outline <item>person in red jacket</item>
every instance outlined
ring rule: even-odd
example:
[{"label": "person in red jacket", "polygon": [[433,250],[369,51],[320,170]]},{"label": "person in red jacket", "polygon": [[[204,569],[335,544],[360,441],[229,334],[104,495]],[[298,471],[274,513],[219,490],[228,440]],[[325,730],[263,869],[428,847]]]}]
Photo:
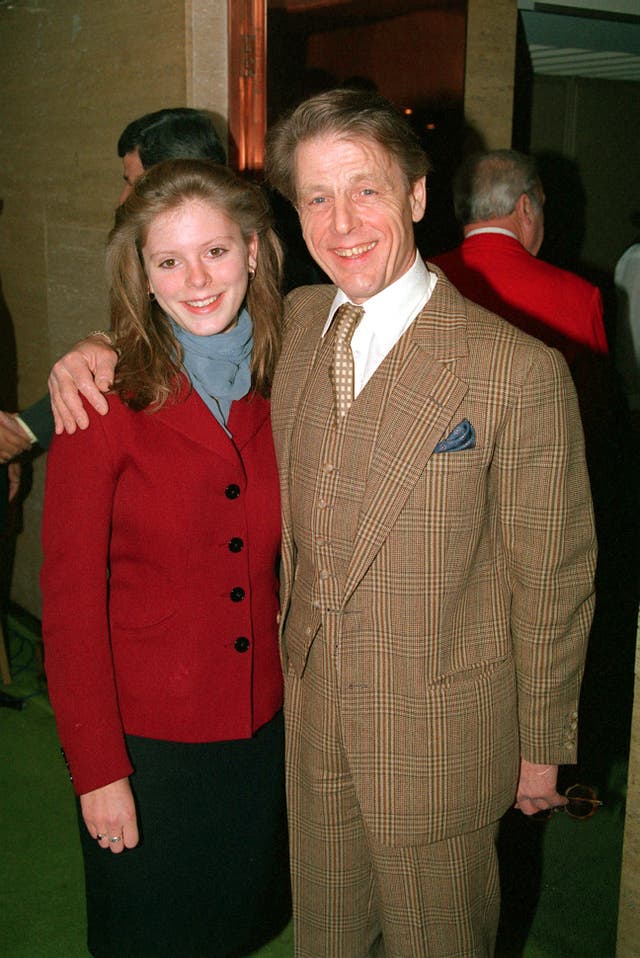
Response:
[{"label": "person in red jacket", "polygon": [[50,697],[79,805],[86,881],[89,950],[95,956],[239,956],[255,950],[285,926],[290,912],[283,774],[282,681],[277,644],[280,501],[267,398],[280,341],[280,250],[263,193],[225,168],[200,160],[169,160],[151,169],[138,183],[120,211],[107,248],[113,337],[121,356],[106,418],[87,408],[94,428],[54,438],[48,461],[43,528],[43,627]]},{"label": "person in red jacket", "polygon": [[597,288],[580,277],[536,258],[544,236],[544,192],[532,158],[512,150],[498,150],[472,155],[462,164],[455,177],[453,187],[455,212],[465,234],[461,246],[432,259],[464,296],[507,319],[514,325],[561,351],[572,368],[584,352],[605,356],[608,349],[604,326],[601,294]]}]

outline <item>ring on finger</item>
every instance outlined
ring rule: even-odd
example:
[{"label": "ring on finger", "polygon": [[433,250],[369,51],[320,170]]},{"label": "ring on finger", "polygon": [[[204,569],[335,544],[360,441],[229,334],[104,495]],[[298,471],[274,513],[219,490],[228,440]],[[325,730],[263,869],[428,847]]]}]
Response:
[{"label": "ring on finger", "polygon": [[112,844],[116,844],[122,841],[122,840],[121,836],[112,836],[114,837],[109,837],[109,842]]}]

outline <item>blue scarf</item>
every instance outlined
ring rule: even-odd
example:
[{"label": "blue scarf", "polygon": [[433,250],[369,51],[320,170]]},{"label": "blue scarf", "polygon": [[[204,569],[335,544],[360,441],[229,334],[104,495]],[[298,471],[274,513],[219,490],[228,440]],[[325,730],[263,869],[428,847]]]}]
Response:
[{"label": "blue scarf", "polygon": [[168,317],[174,334],[183,351],[183,366],[193,386],[226,433],[231,436],[227,423],[232,401],[240,399],[248,393],[251,387],[250,363],[253,343],[252,320],[247,310],[243,308],[234,327],[223,333],[201,336],[192,333],[184,329]]}]

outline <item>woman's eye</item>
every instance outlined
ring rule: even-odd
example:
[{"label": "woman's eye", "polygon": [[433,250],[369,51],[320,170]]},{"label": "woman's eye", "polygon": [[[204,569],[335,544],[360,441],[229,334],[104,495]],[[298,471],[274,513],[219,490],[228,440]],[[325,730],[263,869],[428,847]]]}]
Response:
[{"label": "woman's eye", "polygon": [[164,269],[170,269],[175,266],[177,261],[173,258],[169,258],[159,263],[159,268]]},{"label": "woman's eye", "polygon": [[226,252],[225,248],[219,247],[214,247],[209,250],[209,255],[212,257],[217,258],[221,256]]}]

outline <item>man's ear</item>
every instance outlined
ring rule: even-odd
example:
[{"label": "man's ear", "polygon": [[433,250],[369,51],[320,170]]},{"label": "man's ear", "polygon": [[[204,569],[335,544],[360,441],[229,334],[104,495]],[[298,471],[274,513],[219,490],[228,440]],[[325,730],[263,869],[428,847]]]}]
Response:
[{"label": "man's ear", "polygon": [[517,202],[515,209],[522,218],[528,223],[532,223],[536,213],[530,197],[527,193],[522,193]]},{"label": "man's ear", "polygon": [[412,221],[416,223],[420,221],[423,217],[425,212],[427,203],[426,180],[426,176],[422,176],[411,185],[410,190],[410,202],[412,214]]}]

